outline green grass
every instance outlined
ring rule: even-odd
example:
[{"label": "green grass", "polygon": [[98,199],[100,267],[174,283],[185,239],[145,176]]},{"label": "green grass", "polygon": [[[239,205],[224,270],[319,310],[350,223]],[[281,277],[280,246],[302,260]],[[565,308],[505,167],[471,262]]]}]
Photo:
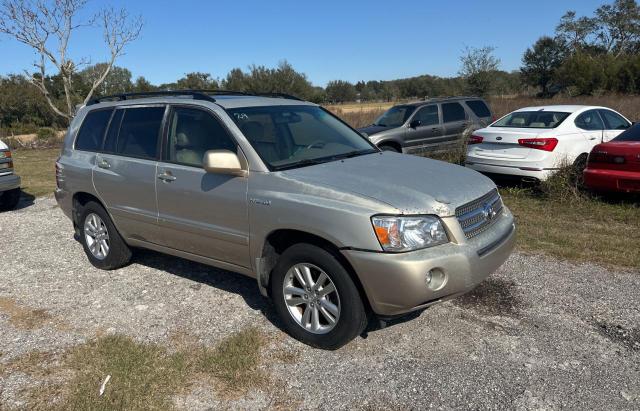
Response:
[{"label": "green grass", "polygon": [[[67,410],[161,410],[173,408],[173,397],[178,394],[185,393],[193,383],[209,383],[222,395],[231,392],[243,392],[252,387],[259,386],[266,380],[259,367],[261,350],[265,342],[263,335],[256,328],[249,328],[230,336],[214,347],[198,346],[187,347],[171,352],[163,346],[138,342],[129,337],[118,335],[105,336],[73,348],[57,357],[47,353],[30,353],[0,368],[0,376],[15,372],[23,372],[36,377],[48,377],[59,382],[41,386],[27,388],[28,409]],[[100,386],[108,375],[112,376],[107,384],[103,396],[99,395]]]},{"label": "green grass", "polygon": [[640,254],[637,249],[640,242],[640,207],[636,204],[620,202],[610,203],[594,198],[584,197],[570,201],[543,198],[528,190],[510,188],[501,190],[505,204],[511,209],[515,216],[518,232],[518,249],[526,252],[543,253],[559,258],[580,262],[588,261],[613,266],[640,268]]},{"label": "green grass", "polygon": [[22,177],[22,188],[23,192],[37,197],[41,196],[52,195],[55,188],[55,162],[60,153],[60,148],[53,148],[49,149],[28,149],[16,150],[12,153],[14,162],[15,172]]}]

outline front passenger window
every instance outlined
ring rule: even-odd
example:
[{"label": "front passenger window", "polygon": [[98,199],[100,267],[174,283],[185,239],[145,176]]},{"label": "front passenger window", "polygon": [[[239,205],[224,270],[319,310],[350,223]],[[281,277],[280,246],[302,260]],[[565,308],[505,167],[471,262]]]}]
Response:
[{"label": "front passenger window", "polygon": [[439,121],[438,109],[437,105],[429,105],[431,106],[422,107],[415,115],[412,121],[418,120],[422,123],[420,123],[421,126],[438,125]]},{"label": "front passenger window", "polygon": [[210,150],[227,150],[235,152],[237,148],[235,142],[216,118],[206,111],[191,108],[177,107],[172,110],[166,161],[197,167],[202,167],[204,154]]}]

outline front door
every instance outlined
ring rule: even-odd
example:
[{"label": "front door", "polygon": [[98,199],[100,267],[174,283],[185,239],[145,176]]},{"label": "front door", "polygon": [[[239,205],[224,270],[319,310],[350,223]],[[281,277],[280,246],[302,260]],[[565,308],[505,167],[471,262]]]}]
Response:
[{"label": "front door", "polygon": [[613,111],[604,109],[600,109],[599,111],[604,121],[605,129],[604,127],[603,141],[606,142],[611,140],[616,137],[620,134],[625,130],[631,126],[631,125],[625,118]]},{"label": "front door", "polygon": [[234,139],[214,114],[204,109],[186,106],[175,106],[170,110],[168,135],[162,160],[159,164],[156,178],[159,215],[159,223],[163,230],[163,245],[174,249],[244,267],[250,267],[248,209],[247,200],[248,178],[208,173],[202,167],[203,156],[207,150],[228,150],[240,153]]},{"label": "front door", "polygon": [[437,143],[438,138],[442,136],[443,130],[440,120],[437,103],[432,105],[424,106],[419,108],[409,122],[410,127],[407,130],[405,136],[405,150],[410,153],[421,153],[429,149],[430,144]]},{"label": "front door", "polygon": [[95,189],[111,215],[122,237],[157,243],[159,232],[157,221],[157,206],[155,194],[157,159],[165,106],[148,106],[143,107],[117,108],[113,114],[104,144],[103,152],[96,155],[96,162],[93,172],[93,181]]}]

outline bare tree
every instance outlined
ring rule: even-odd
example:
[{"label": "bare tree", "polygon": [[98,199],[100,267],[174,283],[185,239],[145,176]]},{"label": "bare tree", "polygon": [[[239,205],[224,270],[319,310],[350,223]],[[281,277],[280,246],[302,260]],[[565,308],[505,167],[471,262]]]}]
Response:
[{"label": "bare tree", "polygon": [[[96,90],[109,74],[117,58],[123,55],[125,47],[139,36],[143,24],[140,17],[131,17],[125,9],[118,10],[107,8],[102,10],[87,20],[79,21],[78,15],[88,0],[3,0],[0,9],[0,33],[5,34],[30,47],[36,52],[37,59],[34,63],[36,73],[27,73],[31,82],[41,91],[52,110],[57,114],[70,120],[74,114],[74,99],[73,76],[81,66],[89,63],[88,59],[81,59],[75,62],[68,55],[69,43],[74,32],[79,28],[98,25],[102,28],[105,42],[111,56],[93,81],[90,89],[84,97],[79,96],[85,105],[90,100]],[[47,67],[54,67],[62,79],[66,104],[66,110],[59,108],[53,100],[47,86]]]}]

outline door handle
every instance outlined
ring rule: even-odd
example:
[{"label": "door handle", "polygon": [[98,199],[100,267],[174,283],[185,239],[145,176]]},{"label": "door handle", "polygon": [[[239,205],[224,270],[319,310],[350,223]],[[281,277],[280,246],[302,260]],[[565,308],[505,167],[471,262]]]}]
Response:
[{"label": "door handle", "polygon": [[595,140],[598,138],[594,137],[590,137],[589,140]]},{"label": "door handle", "polygon": [[110,163],[108,162],[104,159],[100,158],[99,160],[98,158],[97,164],[99,168],[108,169],[111,167]]},{"label": "door handle", "polygon": [[163,173],[157,175],[157,178],[165,182],[171,182],[176,180],[176,177],[167,172],[163,172]]}]

